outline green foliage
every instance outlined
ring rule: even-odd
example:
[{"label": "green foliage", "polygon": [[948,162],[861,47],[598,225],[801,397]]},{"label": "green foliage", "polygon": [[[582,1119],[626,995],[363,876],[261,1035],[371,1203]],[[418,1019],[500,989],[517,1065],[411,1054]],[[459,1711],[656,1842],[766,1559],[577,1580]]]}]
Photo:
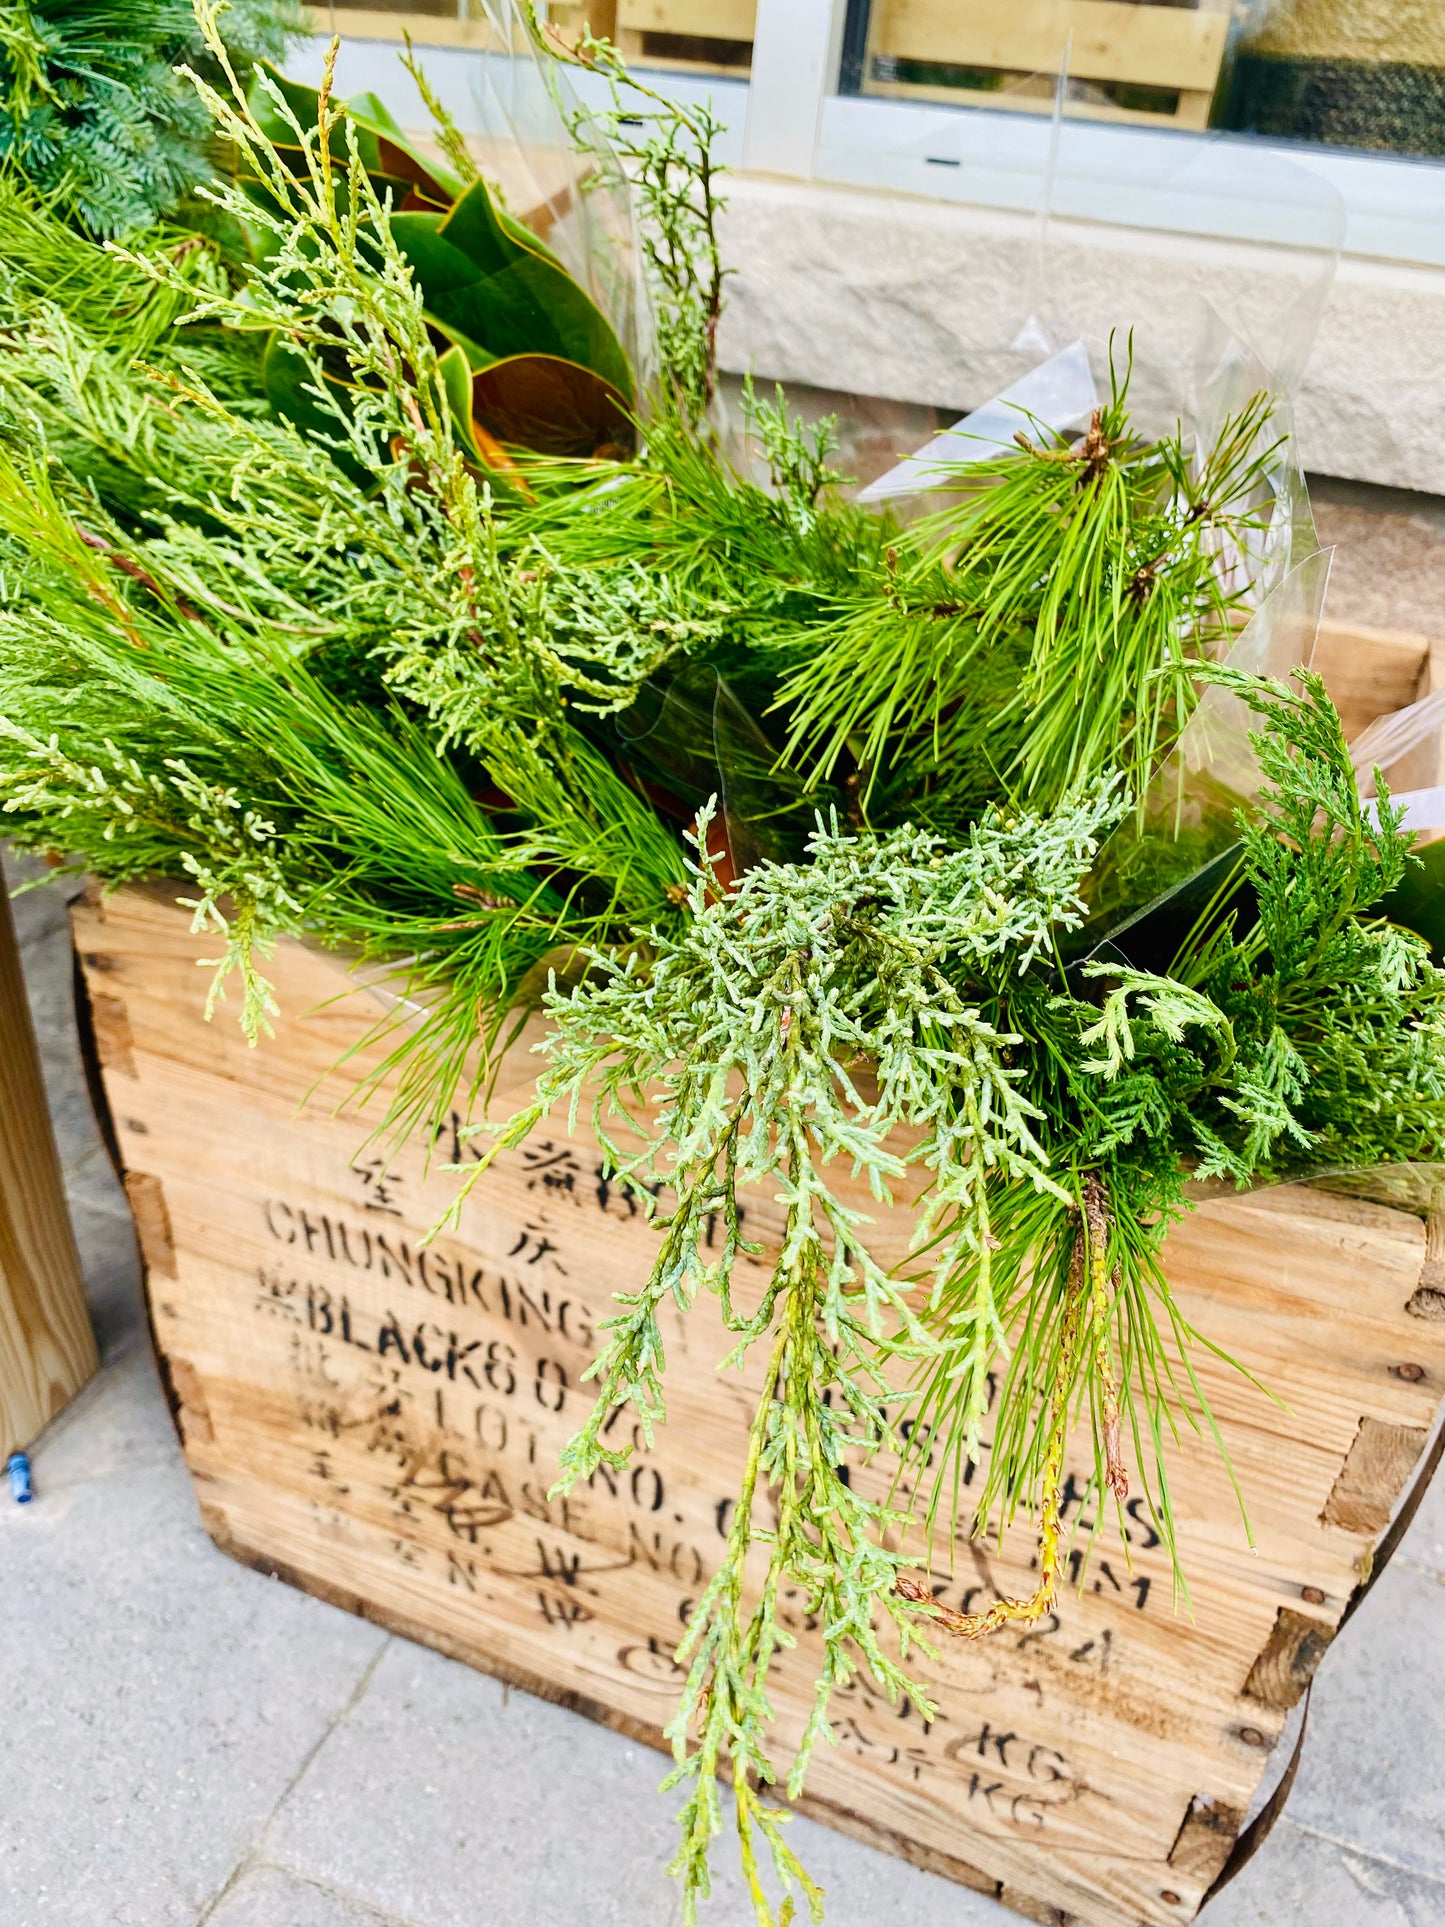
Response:
[{"label": "green foliage", "polygon": [[780,695],[789,712],[789,752],[820,777],[851,757],[862,776],[864,801],[885,813],[931,789],[938,818],[955,821],[1001,790],[1047,806],[1078,780],[1117,766],[1141,797],[1155,762],[1187,719],[1193,702],[1192,668],[1226,637],[1235,600],[1219,574],[1220,547],[1245,540],[1258,524],[1250,505],[1275,452],[1263,439],[1271,411],[1261,396],[1229,423],[1196,471],[1187,458],[1182,435],[1146,443],[1132,431],[1127,407],[1128,373],[1116,371],[1111,398],[1082,440],[1049,431],[958,469],[959,500],[896,537],[877,572],[856,581],[828,629],[791,650]]},{"label": "green foliage", "polygon": [[[114,876],[185,871],[204,879],[208,917],[225,891],[234,899],[227,959],[254,983],[246,1008],[253,1029],[265,1005],[250,955],[279,929],[311,928],[379,954],[415,956],[418,980],[445,990],[408,1052],[401,1118],[437,1110],[464,1073],[480,1006],[495,1036],[535,962],[558,943],[611,940],[673,910],[667,894],[685,875],[677,844],[570,720],[567,692],[606,706],[657,653],[658,606],[641,595],[584,606],[501,552],[490,499],[459,455],[424,314],[358,160],[343,173],[313,148],[305,183],[288,188],[305,212],[281,235],[269,269],[241,293],[165,249],[122,256],[90,248],[75,278],[77,319],[11,269],[26,331],[0,363],[0,385],[14,454],[0,464],[0,530],[5,534],[6,805],[21,841],[69,849]],[[196,365],[196,335],[160,340],[179,299],[195,307],[231,327],[218,338],[245,349],[255,320],[284,327],[317,358],[339,340],[359,375],[357,405],[333,417],[334,441],[361,476],[353,481],[318,444],[225,400]],[[194,775],[233,796],[244,830],[227,834],[177,787]],[[121,317],[148,334],[158,366],[100,351]],[[274,170],[282,169],[236,96],[213,106]],[[32,201],[24,210],[38,261],[50,217]],[[353,781],[356,757],[372,769],[375,784]],[[453,813],[438,835],[435,796]]]},{"label": "green foliage", "polygon": [[[959,1511],[993,1386],[992,1443],[965,1525],[1000,1531],[1023,1509],[1038,1517],[1037,1590],[942,1622],[968,1638],[1046,1612],[1060,1578],[1063,1439],[1076,1415],[1092,1418],[1097,1493],[1123,1502],[1131,1475],[1172,1548],[1166,1445],[1180,1423],[1212,1427],[1159,1256],[1192,1174],[1239,1183],[1438,1154],[1445,1123],[1445,979],[1418,940],[1378,918],[1411,860],[1390,799],[1361,807],[1337,719],[1315,678],[1292,690],[1230,675],[1205,660],[1232,622],[1214,549],[1247,549],[1268,449],[1262,400],[1188,465],[1179,438],[1146,445],[1129,429],[1123,381],[1088,434],[989,460],[943,514],[905,534],[835,499],[829,436],[748,395],[772,488],[737,477],[702,431],[720,286],[704,118],[627,139],[652,211],[671,393],[637,462],[520,459],[505,486],[480,472],[467,386],[507,359],[497,317],[445,336],[414,258],[466,210],[478,304],[492,279],[547,266],[485,190],[427,173],[373,102],[347,113],[262,75],[248,92],[203,5],[207,111],[240,161],[217,211],[259,238],[244,287],[198,235],[154,228],[125,251],[94,246],[20,180],[0,176],[0,801],[8,831],[116,879],[183,874],[253,1038],[274,1019],[265,955],[278,933],[304,933],[393,963],[426,1017],[394,1029],[395,1129],[476,1100],[512,1017],[543,997],[554,1025],[535,1103],[496,1131],[514,1145],[554,1107],[589,1108],[614,1174],[656,1205],[657,1263],[607,1328],[595,1411],[564,1454],[563,1484],[619,1462],[609,1425],[631,1403],[647,1440],[665,1412],[660,1308],[715,1294],[738,1361],[767,1360],[725,1555],[690,1624],[674,1741],[687,1918],[704,1892],[727,1767],[757,1919],[773,1919],[758,1851],[819,1911],[766,1789],[799,1790],[837,1689],[863,1670],[882,1691],[919,1697],[909,1656],[941,1623],[917,1566],[927,1533]],[[1149,960],[1117,941],[1074,964],[1098,857],[1208,678],[1223,681],[1260,714],[1264,798],[1240,823],[1240,873]],[[769,1736],[768,1679],[794,1634],[788,1591],[818,1623],[824,1652],[812,1720],[786,1773]],[[742,1187],[762,1184],[784,1204],[785,1236],[759,1292],[740,1273]],[[918,1214],[907,1262],[886,1264],[841,1167]],[[282,343],[303,432],[258,401],[266,342]],[[584,40],[580,58],[611,73],[613,55]],[[396,214],[400,187],[431,205]]]},{"label": "green foliage", "polygon": [[[441,359],[459,437],[473,460],[505,470],[512,466],[504,447],[513,445],[563,457],[590,457],[600,449],[625,452],[632,440],[633,374],[614,330],[597,305],[538,237],[509,214],[473,165],[469,182],[425,157],[372,94],[337,104],[264,68],[252,88],[247,109],[268,148],[300,181],[308,172],[308,154],[319,150],[323,121],[327,156],[342,169],[353,152],[368,181],[372,217],[384,205],[391,239],[413,277],[432,333],[451,346]],[[313,370],[278,331],[266,355],[266,389],[278,410],[307,430],[325,432],[329,408],[312,394]],[[272,161],[258,174],[248,145],[241,144],[238,179],[267,219],[243,224],[263,260],[272,255],[289,210],[286,185]],[[331,398],[344,404],[355,383],[331,371],[325,377]],[[458,159],[467,155],[454,126],[442,120]],[[338,205],[345,209],[349,187],[338,189]]]},{"label": "green foliage", "polygon": [[[611,108],[600,116],[580,110],[567,116],[574,141],[596,162],[598,186],[625,184],[637,200],[646,270],[657,308],[658,348],[669,409],[685,424],[696,428],[704,419],[715,390],[717,330],[722,310],[726,275],[718,243],[717,220],[725,204],[718,194],[718,169],[713,149],[723,127],[707,105],[685,105],[656,92],[632,75],[611,43],[586,29],[570,48],[554,34],[547,40],[558,56],[606,79],[611,93]],[[541,37],[533,6],[524,6],[534,33]]]},{"label": "green foliage", "polygon": [[[829,1695],[861,1666],[887,1695],[920,1691],[902,1668],[932,1597],[908,1579],[897,1528],[957,1505],[962,1464],[977,1459],[991,1372],[1004,1374],[977,1529],[1039,1506],[1042,1574],[1033,1600],[1000,1602],[954,1628],[970,1635],[1047,1610],[1058,1578],[1061,1459],[1069,1414],[1081,1401],[1094,1415],[1098,1487],[1127,1495],[1125,1427],[1158,1531],[1173,1546],[1163,1439],[1181,1410],[1209,1419],[1158,1257],[1165,1230],[1184,1208],[1186,1171],[1236,1178],[1422,1155],[1445,1129],[1445,982],[1418,941],[1360,916],[1400,876],[1408,846],[1385,799],[1376,825],[1362,815],[1337,718],[1314,679],[1299,698],[1240,679],[1236,684],[1269,718],[1260,753],[1273,783],[1264,820],[1243,827],[1259,922],[1245,937],[1221,921],[1177,978],[1102,962],[1085,967],[1082,995],[1060,977],[1055,940],[1082,920],[1081,881],[1123,802],[1112,782],[1066,798],[1049,816],[983,813],[956,849],[912,830],[858,837],[819,827],[801,865],[760,864],[724,892],[703,818],[685,925],[546,998],[553,1025],[536,1103],[501,1129],[497,1144],[514,1145],[556,1106],[586,1104],[612,1169],[642,1193],[664,1180],[673,1191],[652,1276],[611,1321],[593,1414],[562,1456],[563,1488],[625,1458],[605,1443],[618,1407],[633,1404],[646,1442],[665,1414],[658,1307],[714,1292],[736,1343],[723,1367],[765,1343],[769,1360],[726,1559],[697,1607],[682,1652],[692,1665],[672,1735],[687,1800],[678,1864],[691,1906],[707,1889],[707,1846],[719,1827],[715,1773],[727,1761],[759,1920],[772,1918],[754,1873],[753,1830],[763,1832],[785,1885],[802,1874],[758,1792],[777,1777],[765,1740],[772,1659],[791,1639],[777,1601],[792,1586],[820,1628],[825,1654],[814,1714],[787,1781],[795,1794],[827,1723]],[[866,1220],[830,1187],[827,1168],[842,1162],[865,1174],[879,1202],[919,1195],[912,1265],[890,1272],[871,1253]],[[780,1253],[758,1303],[734,1300],[740,1187],[775,1189],[787,1209]],[[870,1500],[843,1468],[884,1455],[901,1459],[915,1506]],[[901,1432],[895,1364],[917,1367],[912,1422]],[[757,1541],[768,1551],[761,1594],[744,1599],[743,1565]],[[1378,1054],[1379,1107],[1359,1104],[1366,1063]],[[754,1511],[764,1490],[778,1516],[765,1530]],[[715,1260],[705,1239],[718,1220],[727,1234]]]},{"label": "green foliage", "polygon": [[[726,1557],[696,1609],[682,1653],[692,1666],[673,1732],[678,1781],[690,1786],[680,1860],[690,1912],[707,1885],[707,1850],[719,1825],[716,1771],[730,1760],[743,1854],[761,1914],[751,1835],[761,1829],[786,1880],[801,1874],[758,1790],[777,1777],[766,1747],[768,1673],[777,1650],[793,1641],[777,1616],[780,1592],[795,1585],[821,1626],[826,1656],[813,1715],[788,1779],[794,1792],[827,1725],[830,1695],[862,1666],[889,1696],[922,1691],[902,1670],[917,1614],[894,1583],[908,1559],[886,1548],[879,1535],[905,1518],[856,1492],[845,1471],[849,1454],[899,1449],[882,1357],[930,1349],[906,1286],[872,1258],[860,1215],[830,1188],[825,1167],[841,1158],[862,1169],[880,1201],[914,1164],[933,1174],[915,1243],[930,1250],[935,1292],[970,1256],[988,1263],[990,1178],[1053,1190],[1009,1048],[1019,1042],[955,987],[974,972],[1008,977],[1046,948],[1053,925],[1078,916],[1077,881],[1114,806],[1107,790],[1080,801],[1051,822],[984,820],[958,852],[904,830],[872,846],[820,827],[803,866],[757,865],[725,896],[707,851],[707,815],[681,934],[651,933],[651,964],[598,957],[596,979],[546,1000],[555,1024],[536,1106],[503,1134],[512,1144],[555,1103],[591,1101],[594,1125],[616,1171],[640,1186],[664,1177],[676,1190],[651,1279],[611,1324],[593,1416],[562,1457],[563,1487],[620,1458],[603,1435],[619,1404],[635,1403],[646,1438],[663,1414],[658,1306],[667,1299],[686,1309],[700,1287],[716,1293],[736,1344],[725,1366],[765,1341],[770,1355]],[[758,1305],[733,1299],[739,1187],[764,1182],[780,1189],[788,1213],[781,1254]],[[758,1539],[768,1546],[768,1575],[750,1612],[742,1602],[746,1556]],[[614,1142],[617,1116],[643,1135],[634,1154]],[[877,1097],[862,1095],[854,1079],[860,1060],[876,1069]],[[705,1240],[715,1219],[727,1227],[721,1257],[710,1263]],[[924,1133],[910,1156],[891,1141],[905,1121]],[[875,1611],[891,1624],[900,1657],[891,1658],[874,1627]],[[656,1085],[655,1116],[638,1116],[635,1093]],[[778,1513],[765,1531],[754,1512],[765,1491]],[[979,1343],[988,1356],[1001,1335],[989,1328]]]},{"label": "green foliage", "polygon": [[[95,234],[122,237],[150,225],[212,174],[209,155],[213,124],[191,87],[173,71],[178,62],[200,58],[204,49],[189,0],[14,0],[0,12],[0,158],[19,170]],[[238,64],[280,55],[286,34],[300,29],[300,14],[288,0],[235,0],[225,15],[225,40]]]}]

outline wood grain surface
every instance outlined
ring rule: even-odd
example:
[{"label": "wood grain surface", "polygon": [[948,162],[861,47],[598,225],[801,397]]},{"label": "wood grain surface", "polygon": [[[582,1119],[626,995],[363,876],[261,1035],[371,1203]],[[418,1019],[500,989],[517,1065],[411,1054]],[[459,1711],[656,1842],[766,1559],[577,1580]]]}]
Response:
[{"label": "wood grain surface", "polygon": [[[1188,8],[1143,7],[1116,0],[973,0],[964,8],[949,0],[874,0],[869,12],[866,93],[1019,111],[1052,112],[1054,78],[1066,63],[1070,80],[1154,90],[1158,98],[1123,106],[1094,94],[1067,102],[1068,115],[1117,122],[1196,129],[1206,127],[1228,39],[1228,14]],[[890,78],[896,62],[915,63],[920,69],[954,67],[957,85]],[[995,86],[984,84],[983,73],[995,76]]]},{"label": "wood grain surface", "polygon": [[[585,1372],[612,1294],[646,1277],[655,1237],[587,1140],[547,1126],[480,1181],[457,1229],[421,1244],[453,1194],[443,1163],[476,1155],[452,1130],[384,1157],[346,1100],[386,1047],[368,1036],[386,1005],[331,957],[283,942],[271,970],[282,1011],[276,1038],[248,1051],[232,1015],[202,1022],[201,940],[162,894],[127,891],[76,914],[76,942],[97,990],[125,1005],[105,1079],[146,1251],[154,1325],[208,1529],[229,1552],[451,1654],[657,1745],[679,1688],[674,1646],[721,1553],[758,1367],[719,1374],[724,1338],[710,1304],[667,1326],[670,1421],[650,1451],[619,1421],[632,1461],[564,1498],[549,1497],[558,1451],[589,1408]],[[933,1721],[857,1682],[839,1696],[804,1806],[818,1817],[1045,1920],[1109,1926],[1189,1921],[1227,1856],[1287,1715],[1328,1644],[1433,1423],[1445,1388],[1445,1321],[1412,1314],[1428,1252],[1425,1221],[1407,1211],[1294,1186],[1203,1203],[1169,1238],[1166,1269],[1185,1316],[1259,1382],[1201,1349],[1196,1359],[1238,1477],[1248,1530],[1212,1441],[1185,1430],[1168,1463],[1190,1596],[1182,1600],[1139,1501],[1088,1550],[1087,1442],[1073,1441],[1068,1494],[1072,1585],[1036,1630],[943,1649],[924,1669],[939,1704]],[[937,1595],[960,1610],[1030,1585],[1031,1534],[933,1548]],[[791,1603],[799,1649],[783,1661],[775,1695],[785,1754],[804,1721],[816,1651],[798,1602]],[[536,1065],[523,1047],[507,1061],[494,1108],[500,1116],[527,1091]],[[750,1196],[745,1229],[768,1245],[779,1228],[776,1202]],[[907,1214],[879,1228],[902,1251]]]},{"label": "wood grain surface", "polygon": [[79,1259],[70,1222],[8,897],[0,882],[0,1460],[29,1445],[97,1369],[97,1354],[83,1292]]}]

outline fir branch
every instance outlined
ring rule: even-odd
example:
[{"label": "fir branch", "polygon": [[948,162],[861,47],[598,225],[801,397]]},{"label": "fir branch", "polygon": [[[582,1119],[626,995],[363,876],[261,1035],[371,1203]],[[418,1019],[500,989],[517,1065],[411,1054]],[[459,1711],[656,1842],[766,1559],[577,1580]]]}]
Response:
[{"label": "fir branch", "polygon": [[[205,56],[190,0],[11,0],[0,15],[0,158],[21,171],[92,234],[125,237],[150,226],[211,175],[209,117],[174,71],[178,62]],[[223,20],[228,57],[245,68],[261,57],[279,58],[288,36],[303,30],[300,12],[286,0],[229,0]]]}]

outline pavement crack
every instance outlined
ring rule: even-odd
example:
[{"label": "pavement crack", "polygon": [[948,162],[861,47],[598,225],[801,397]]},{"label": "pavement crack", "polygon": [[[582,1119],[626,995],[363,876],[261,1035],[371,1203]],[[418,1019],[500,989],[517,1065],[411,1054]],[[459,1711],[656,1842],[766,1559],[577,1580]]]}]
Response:
[{"label": "pavement crack", "polygon": [[258,1830],[254,1843],[240,1858],[223,1884],[203,1906],[194,1927],[205,1927],[225,1899],[249,1873],[271,1864],[263,1857],[270,1830],[283,1806],[298,1786],[334,1733],[351,1715],[364,1697],[385,1654],[393,1642],[391,1635],[386,1635],[360,1675],[345,1703],[329,1720],[277,1797]]},{"label": "pavement crack", "polygon": [[1445,1888],[1445,1881],[1440,1874],[1407,1863],[1376,1850],[1302,1822],[1290,1816],[1289,1822],[1296,1830],[1332,1846],[1356,1859],[1373,1863],[1404,1875],[1425,1886]]}]

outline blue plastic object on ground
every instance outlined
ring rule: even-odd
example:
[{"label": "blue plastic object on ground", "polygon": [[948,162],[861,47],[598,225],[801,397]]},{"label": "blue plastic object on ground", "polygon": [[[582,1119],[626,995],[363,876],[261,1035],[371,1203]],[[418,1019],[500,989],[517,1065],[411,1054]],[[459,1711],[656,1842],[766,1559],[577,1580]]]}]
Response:
[{"label": "blue plastic object on ground", "polygon": [[6,1467],[11,1496],[16,1503],[23,1504],[31,1502],[34,1496],[32,1482],[30,1461],[24,1452],[16,1452],[7,1460]]}]

